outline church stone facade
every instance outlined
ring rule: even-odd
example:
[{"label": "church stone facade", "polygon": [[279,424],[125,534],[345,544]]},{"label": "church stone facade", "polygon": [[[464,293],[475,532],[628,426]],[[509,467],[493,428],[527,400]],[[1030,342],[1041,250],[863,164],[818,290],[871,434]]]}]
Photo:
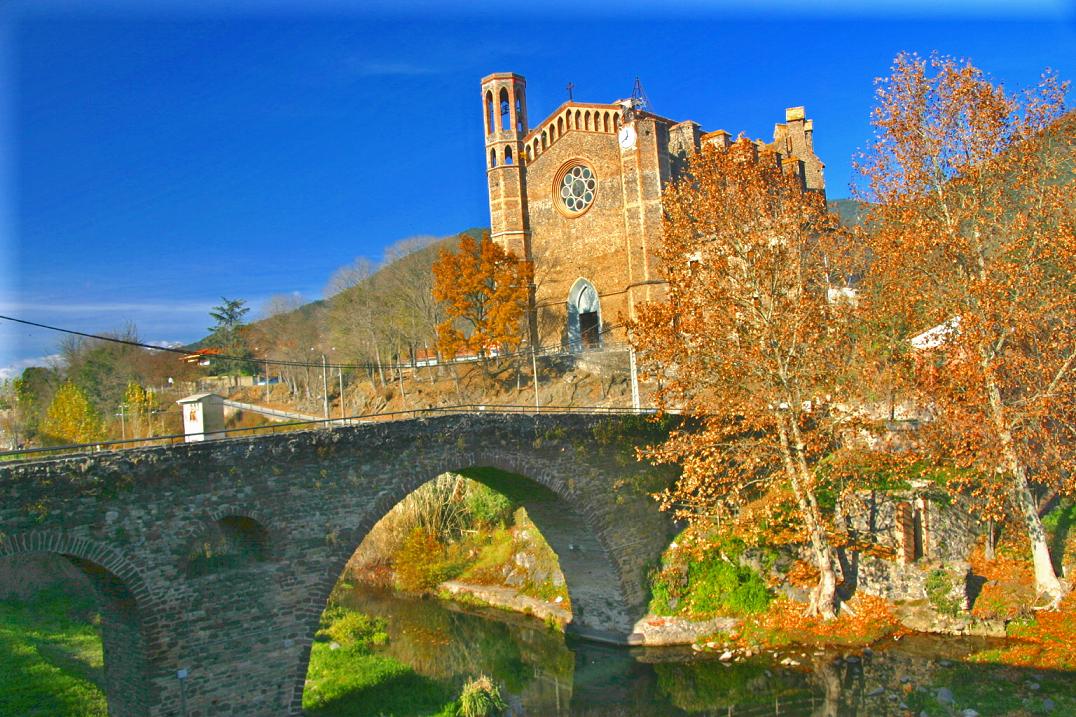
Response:
[{"label": "church stone facade", "polygon": [[[568,101],[532,127],[528,122],[525,77],[514,73],[494,73],[481,80],[492,239],[507,250],[533,262],[536,277],[532,300],[531,339],[541,346],[562,345],[578,351],[623,341],[622,323],[633,316],[638,303],[662,298],[664,287],[653,252],[662,235],[662,191],[684,168],[688,158],[708,142],[727,147],[735,138],[723,130],[705,133],[695,121],[675,121],[644,110],[637,101],[625,100],[605,104]],[[813,152],[812,124],[801,107],[786,109],[785,122],[775,126],[773,143],[756,143],[773,151],[787,170],[797,174],[806,190],[824,191],[823,164]]]}]

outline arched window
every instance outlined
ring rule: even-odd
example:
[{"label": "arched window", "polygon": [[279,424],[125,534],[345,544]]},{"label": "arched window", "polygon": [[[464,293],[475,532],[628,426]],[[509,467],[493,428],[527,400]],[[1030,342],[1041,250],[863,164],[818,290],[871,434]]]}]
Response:
[{"label": "arched window", "polygon": [[582,114],[580,110],[576,110],[575,115],[575,129],[583,129],[582,120]]},{"label": "arched window", "polygon": [[522,134],[525,130],[523,112],[522,95],[523,95],[522,90],[518,90],[515,103],[516,131]]},{"label": "arched window", "polygon": [[604,113],[603,118],[603,129],[606,133],[610,132],[610,117],[609,113]]},{"label": "arched window", "polygon": [[493,95],[492,91],[487,91],[485,98],[485,117],[487,134],[491,134],[494,130],[493,99]]},{"label": "arched window", "polygon": [[510,116],[511,105],[509,99],[509,95],[506,88],[502,88],[499,95],[501,119],[500,128],[505,131],[510,131],[512,127]]},{"label": "arched window", "polygon": [[533,151],[535,156],[537,156],[539,152],[539,139],[536,137],[533,141]]},{"label": "arched window", "polygon": [[618,130],[620,125],[619,118],[619,114],[615,113],[613,115],[613,129],[614,131]]},{"label": "arched window", "polygon": [[546,131],[541,132],[541,145],[543,149],[548,148],[548,140]]},{"label": "arched window", "polygon": [[564,120],[563,116],[558,117],[557,123],[558,135],[562,135],[564,131]]},{"label": "arched window", "polygon": [[513,165],[513,154],[511,146],[506,146],[504,152],[504,165]]},{"label": "arched window", "polygon": [[533,152],[532,147],[531,145],[527,145],[526,150],[526,159],[529,163],[533,158]]},{"label": "arched window", "polygon": [[591,120],[591,114],[588,110],[584,115],[584,128],[588,131],[592,129]]},{"label": "arched window", "polygon": [[555,124],[550,124],[549,129],[550,143],[554,142],[558,135]]},{"label": "arched window", "polygon": [[490,150],[490,168],[495,168],[497,165],[497,159],[496,152],[495,148]]}]

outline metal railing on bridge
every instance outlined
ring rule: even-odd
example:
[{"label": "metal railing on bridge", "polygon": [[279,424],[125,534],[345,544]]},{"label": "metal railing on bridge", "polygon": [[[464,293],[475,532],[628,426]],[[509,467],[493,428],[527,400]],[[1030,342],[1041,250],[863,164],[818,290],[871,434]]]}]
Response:
[{"label": "metal railing on bridge", "polygon": [[32,460],[161,446],[184,444],[192,437],[196,440],[226,440],[310,429],[329,429],[446,415],[497,413],[508,414],[652,415],[657,409],[608,406],[578,406],[479,404],[457,404],[447,406],[410,409],[399,411],[270,424],[261,426],[224,429],[211,432],[214,437],[224,433],[224,438],[206,439],[211,433],[177,434],[158,436],[0,451],[0,461]]}]

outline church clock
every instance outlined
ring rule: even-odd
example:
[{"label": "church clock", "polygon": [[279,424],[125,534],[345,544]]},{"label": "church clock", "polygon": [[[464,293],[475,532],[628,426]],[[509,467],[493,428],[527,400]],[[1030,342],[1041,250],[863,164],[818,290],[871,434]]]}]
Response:
[{"label": "church clock", "polygon": [[618,141],[621,148],[626,150],[635,148],[637,139],[637,134],[634,126],[630,124],[626,124],[621,127],[618,134]]}]

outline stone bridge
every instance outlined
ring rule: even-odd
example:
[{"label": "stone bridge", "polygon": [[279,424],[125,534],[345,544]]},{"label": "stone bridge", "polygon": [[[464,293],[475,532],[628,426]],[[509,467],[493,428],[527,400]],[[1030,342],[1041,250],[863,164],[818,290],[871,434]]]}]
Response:
[{"label": "stone bridge", "polygon": [[[311,643],[330,592],[349,558],[375,523],[410,492],[441,473],[488,466],[499,470],[475,472],[481,480],[523,504],[559,558],[574,610],[570,633],[617,643],[631,643],[634,622],[646,612],[646,576],[670,538],[671,524],[648,495],[667,484],[670,474],[635,460],[632,447],[664,438],[667,428],[635,416],[462,414],[458,415],[79,456],[0,466],[0,559],[27,554],[59,554],[78,567],[95,584],[102,612],[106,689],[112,716],[299,715]],[[235,555],[206,556],[205,544],[223,544],[245,546]]]}]

